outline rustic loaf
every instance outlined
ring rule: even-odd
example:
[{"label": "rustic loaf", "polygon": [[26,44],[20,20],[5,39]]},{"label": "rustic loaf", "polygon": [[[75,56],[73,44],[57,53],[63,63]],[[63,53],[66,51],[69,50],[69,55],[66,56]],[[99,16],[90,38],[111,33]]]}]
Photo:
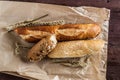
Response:
[{"label": "rustic loaf", "polygon": [[49,58],[67,58],[82,57],[88,55],[94,54],[99,52],[104,46],[105,41],[101,40],[76,40],[78,41],[73,41],[59,42],[55,48],[55,49],[52,50],[48,55]]},{"label": "rustic loaf", "polygon": [[40,61],[42,59],[50,52],[56,47],[57,41],[55,35],[50,35],[46,37],[41,40],[37,43],[28,51],[27,58],[30,62]]},{"label": "rustic loaf", "polygon": [[13,30],[18,34],[18,35],[22,37],[22,39],[26,40],[28,42],[37,42],[42,39],[42,38],[51,34],[55,34],[58,41],[62,41],[77,40],[88,39],[96,37],[101,31],[101,29],[99,25],[95,24],[64,24],[66,25],[62,25],[48,26],[41,26],[25,27],[20,27]]}]

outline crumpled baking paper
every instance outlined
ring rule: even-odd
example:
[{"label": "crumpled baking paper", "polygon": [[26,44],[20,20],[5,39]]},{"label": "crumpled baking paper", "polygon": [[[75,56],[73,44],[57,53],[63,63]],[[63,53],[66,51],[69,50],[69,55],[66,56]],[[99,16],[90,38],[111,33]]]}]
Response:
[{"label": "crumpled baking paper", "polygon": [[[15,72],[19,75],[24,76],[28,78],[43,80],[106,80],[106,71],[107,53],[108,35],[108,31],[110,11],[109,9],[103,8],[90,7],[82,6],[78,7],[62,6],[48,4],[34,3],[20,2],[4,1],[0,1],[0,71],[3,72]],[[49,16],[39,20],[42,22],[46,21],[65,20],[67,24],[68,23],[97,23],[100,25],[101,25],[102,30],[101,34],[96,38],[98,39],[102,39],[106,41],[106,43],[104,49],[100,52],[90,57],[89,62],[87,66],[83,68],[77,67],[79,68],[74,68],[63,66],[59,64],[53,63],[48,60],[44,60],[40,62],[36,63],[26,63],[21,60],[19,56],[14,54],[15,44],[16,40],[15,36],[14,36],[10,34],[5,30],[3,28],[10,26],[9,25],[17,23],[22,21],[29,20],[36,18],[43,15],[45,14],[49,14]]]}]

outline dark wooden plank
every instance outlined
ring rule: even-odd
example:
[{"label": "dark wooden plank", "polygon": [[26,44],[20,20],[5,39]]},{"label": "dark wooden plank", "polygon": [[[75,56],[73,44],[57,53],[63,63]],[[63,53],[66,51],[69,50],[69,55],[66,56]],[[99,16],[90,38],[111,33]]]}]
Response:
[{"label": "dark wooden plank", "polygon": [[29,79],[20,78],[22,77],[17,77],[15,76],[2,73],[0,73],[0,80],[27,80]]},{"label": "dark wooden plank", "polygon": [[[120,21],[119,23],[120,17],[120,9],[116,11],[111,11],[111,15],[110,22],[111,23],[110,26],[110,34],[114,34],[112,33],[116,34],[120,34],[119,31],[120,33],[120,28],[115,26],[119,26]],[[113,28],[113,26],[114,26],[114,27]],[[116,36],[116,35],[115,34],[115,36]]]},{"label": "dark wooden plank", "polygon": [[55,4],[61,5],[74,6],[91,6],[102,7],[106,7],[112,9],[113,11],[119,9],[120,8],[119,4],[120,6],[120,0],[9,0],[12,1],[19,1],[32,2],[44,3]]}]

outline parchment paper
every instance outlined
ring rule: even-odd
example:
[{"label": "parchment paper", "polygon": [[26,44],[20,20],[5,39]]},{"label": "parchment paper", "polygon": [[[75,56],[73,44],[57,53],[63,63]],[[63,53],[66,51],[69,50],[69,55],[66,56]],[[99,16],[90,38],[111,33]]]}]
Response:
[{"label": "parchment paper", "polygon": [[[34,3],[18,2],[0,1],[0,71],[5,71],[16,72],[20,75],[30,77],[35,79],[44,80],[106,80],[106,68],[107,56],[107,52],[108,32],[108,26],[109,20],[110,10],[109,10],[105,8],[99,8],[82,6],[78,7],[61,6],[55,5],[46,4]],[[21,21],[33,19],[48,13],[50,15],[49,16],[40,20],[43,22],[44,21],[64,20],[67,22],[65,23],[93,23],[95,22],[101,25],[102,30],[101,34],[96,38],[101,39],[102,39],[106,41],[105,47],[104,48],[101,52],[90,57],[88,65],[84,68],[74,68],[62,66],[63,65],[53,63],[47,60],[36,63],[26,63],[22,61],[21,60],[18,55],[14,55],[14,47],[15,49],[14,42],[16,41],[15,36],[12,35],[6,32],[3,28],[7,27],[9,25],[14,24]]]}]

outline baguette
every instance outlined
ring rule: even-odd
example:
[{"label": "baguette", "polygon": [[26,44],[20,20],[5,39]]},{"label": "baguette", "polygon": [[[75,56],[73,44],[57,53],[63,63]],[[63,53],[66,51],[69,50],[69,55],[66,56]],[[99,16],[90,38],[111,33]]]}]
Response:
[{"label": "baguette", "polygon": [[49,58],[67,58],[82,57],[90,54],[94,54],[100,51],[104,46],[104,41],[102,40],[80,40],[76,41],[71,41],[63,42],[59,42],[54,50],[51,51],[48,55]]},{"label": "baguette", "polygon": [[99,27],[97,24],[64,24],[66,25],[62,25],[48,26],[42,26],[26,27],[20,27],[13,30],[16,32],[20,37],[21,35],[21,38],[28,42],[37,42],[42,39],[42,38],[51,34],[55,34],[57,39],[57,41],[62,41],[77,40],[88,39],[96,37],[101,31],[100,25]]}]

